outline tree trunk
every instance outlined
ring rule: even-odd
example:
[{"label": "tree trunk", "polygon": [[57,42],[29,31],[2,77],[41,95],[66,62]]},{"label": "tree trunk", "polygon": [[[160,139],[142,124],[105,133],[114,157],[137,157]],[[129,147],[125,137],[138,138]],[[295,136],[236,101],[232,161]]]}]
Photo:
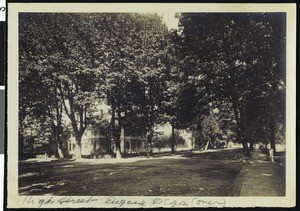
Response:
[{"label": "tree trunk", "polygon": [[69,156],[69,152],[66,145],[63,144],[65,143],[59,142],[61,143],[57,143],[57,158],[63,159],[68,157]]},{"label": "tree trunk", "polygon": [[195,137],[196,139],[195,133],[196,132],[192,131],[192,135],[191,144],[191,148],[194,149],[195,147]]},{"label": "tree trunk", "polygon": [[81,153],[81,136],[78,134],[76,134],[76,138],[75,153],[75,158],[76,160],[80,160],[82,158]]},{"label": "tree trunk", "polygon": [[59,101],[58,90],[57,81],[55,84],[56,88],[54,89],[55,93],[55,100],[56,118],[56,126],[54,122],[52,123],[55,131],[56,131],[57,153],[57,158],[65,158],[65,153],[62,148],[62,141],[61,136],[63,132],[62,123],[62,106],[60,102]]},{"label": "tree trunk", "polygon": [[115,141],[116,145],[116,150],[115,151],[116,155],[116,159],[118,159],[122,158],[121,150],[120,143],[120,139],[116,139],[116,143]]},{"label": "tree trunk", "polygon": [[243,141],[242,140],[243,150],[243,151],[246,157],[251,157],[251,155],[247,142]]},{"label": "tree trunk", "polygon": [[249,150],[252,152],[254,149],[254,143],[252,142],[250,142],[250,146]]},{"label": "tree trunk", "polygon": [[76,142],[75,149],[75,158],[76,160],[80,160],[82,158],[81,155],[81,148],[79,144],[77,143]]},{"label": "tree trunk", "polygon": [[[72,126],[74,134],[76,138],[75,155],[75,159],[81,159],[81,139],[85,130],[87,126],[87,122],[86,113],[88,108],[86,105],[82,106],[75,106],[74,100],[74,96],[67,85],[66,87],[68,94],[66,95],[62,94],[64,93],[62,88],[60,84],[58,83],[57,82],[57,86],[59,93],[57,92],[58,96],[60,94],[61,98],[61,105],[64,109],[66,114],[69,118],[71,121]],[[69,104],[69,108],[66,104],[65,100],[68,100]]]},{"label": "tree trunk", "polygon": [[[111,135],[113,140],[114,140],[116,149],[115,147],[113,154],[114,153],[116,153],[116,159],[117,159],[121,158],[120,143],[120,137],[118,133],[119,132],[121,131],[118,131],[117,133],[116,128],[115,122],[116,120],[116,108],[114,104],[111,105],[112,110],[111,121]],[[119,126],[120,124],[120,118],[119,120]]]},{"label": "tree trunk", "polygon": [[65,157],[62,147],[60,147],[59,145],[57,146],[58,158],[62,159],[65,158]]},{"label": "tree trunk", "polygon": [[208,150],[209,145],[210,141],[208,140],[204,149],[204,151]]},{"label": "tree trunk", "polygon": [[171,137],[172,135],[171,140],[171,154],[174,154],[175,152],[175,133],[173,124],[171,125],[172,129],[172,132]]},{"label": "tree trunk", "polygon": [[240,116],[241,115],[241,111],[239,116],[239,112],[236,103],[233,98],[234,97],[231,97],[233,110],[234,110],[234,114],[236,122],[236,127],[237,137],[238,141],[242,144],[244,153],[246,157],[251,157],[250,151],[249,150],[248,145],[244,138],[243,129],[241,118]]},{"label": "tree trunk", "polygon": [[116,159],[118,159],[122,158],[121,143],[121,139],[122,127],[122,123],[120,107],[119,106],[117,110],[118,120],[118,131],[115,132],[116,148]]},{"label": "tree trunk", "polygon": [[276,152],[276,146],[275,131],[275,123],[274,118],[275,117],[271,116],[270,121],[270,146],[274,153]]},{"label": "tree trunk", "polygon": [[125,145],[125,138],[124,129],[125,128],[121,127],[120,136],[119,141],[120,139],[119,143],[119,147],[117,151],[116,152],[116,158],[122,158],[122,153],[125,153],[125,148],[124,143]]},{"label": "tree trunk", "polygon": [[154,133],[154,130],[152,126],[151,128],[148,132],[147,141],[147,153],[149,157],[152,153],[152,141]]},{"label": "tree trunk", "polygon": [[[115,133],[115,108],[113,104],[111,106],[112,111],[111,112],[111,120],[110,124],[111,128],[111,134],[110,132],[111,137],[110,140],[115,142],[116,148],[117,148],[116,138]],[[113,149],[113,154],[116,150],[117,149]]]}]

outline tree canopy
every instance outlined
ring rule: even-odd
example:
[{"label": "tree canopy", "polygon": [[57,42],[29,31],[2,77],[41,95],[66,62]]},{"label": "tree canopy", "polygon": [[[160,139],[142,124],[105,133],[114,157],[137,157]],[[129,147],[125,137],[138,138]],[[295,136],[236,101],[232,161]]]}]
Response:
[{"label": "tree canopy", "polygon": [[[185,13],[177,14],[179,21],[179,29],[169,30],[159,15],[155,14],[125,13],[20,13],[19,18],[19,108],[20,142],[25,144],[29,130],[33,135],[37,144],[53,144],[66,155],[65,142],[70,132],[76,137],[76,146],[77,158],[80,158],[80,149],[81,139],[87,126],[97,119],[95,109],[102,103],[106,103],[110,108],[110,130],[105,122],[101,122],[110,132],[111,139],[116,141],[118,149],[120,145],[120,132],[123,127],[128,134],[139,136],[147,136],[148,146],[151,151],[155,127],[160,124],[170,122],[175,136],[174,129],[191,129],[199,142],[218,138],[230,139],[243,144],[246,153],[248,153],[248,143],[252,145],[257,142],[270,143],[274,150],[277,137],[284,133],[285,117],[285,32],[285,15],[281,13]],[[175,137],[170,147],[174,153]]]}]

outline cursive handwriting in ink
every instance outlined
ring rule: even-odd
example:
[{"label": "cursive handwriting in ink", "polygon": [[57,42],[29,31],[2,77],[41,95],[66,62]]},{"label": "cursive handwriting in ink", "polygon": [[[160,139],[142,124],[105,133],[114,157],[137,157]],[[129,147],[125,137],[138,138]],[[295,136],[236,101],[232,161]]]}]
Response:
[{"label": "cursive handwriting in ink", "polygon": [[43,206],[44,205],[52,204],[55,203],[55,199],[54,201],[52,196],[51,198],[47,199],[39,199],[38,202],[39,208]]},{"label": "cursive handwriting in ink", "polygon": [[23,201],[22,205],[24,205],[26,202],[27,205],[31,204],[35,204],[35,199],[34,201],[33,196],[26,196]]},{"label": "cursive handwriting in ink", "polygon": [[152,205],[157,205],[174,207],[176,206],[185,207],[189,207],[188,203],[187,202],[183,200],[178,200],[180,201],[176,200],[166,199],[159,198],[155,198],[152,203],[154,204]]},{"label": "cursive handwriting in ink", "polygon": [[218,206],[223,207],[226,205],[226,201],[227,200],[223,199],[223,202],[215,200],[216,201],[212,200],[205,200],[197,198],[193,198],[191,203],[193,207],[194,206],[199,206],[203,205]]},{"label": "cursive handwriting in ink", "polygon": [[92,197],[94,196],[89,197],[88,199],[78,198],[74,198],[71,196],[66,196],[64,197],[63,197],[56,201],[58,202],[56,203],[65,204],[71,203],[76,204],[87,204],[94,201],[96,201],[98,200]]},{"label": "cursive handwriting in ink", "polygon": [[117,206],[121,207],[125,204],[130,205],[141,206],[145,206],[145,201],[143,200],[140,201],[136,200],[132,200],[118,199],[114,197],[108,197],[105,202],[105,204],[117,205]]}]

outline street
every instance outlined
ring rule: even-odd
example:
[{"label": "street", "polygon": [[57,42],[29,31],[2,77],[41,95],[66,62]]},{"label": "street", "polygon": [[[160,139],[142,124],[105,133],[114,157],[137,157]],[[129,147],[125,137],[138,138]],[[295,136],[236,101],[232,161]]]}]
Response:
[{"label": "street", "polygon": [[241,149],[231,149],[213,152],[197,153],[186,152],[176,156],[148,159],[132,162],[118,163],[114,164],[110,163],[103,164],[94,162],[62,161],[40,162],[19,162],[19,193],[22,195],[104,195],[153,196],[157,195],[164,196],[236,196],[240,194],[241,182],[237,177],[243,165],[243,157]]}]

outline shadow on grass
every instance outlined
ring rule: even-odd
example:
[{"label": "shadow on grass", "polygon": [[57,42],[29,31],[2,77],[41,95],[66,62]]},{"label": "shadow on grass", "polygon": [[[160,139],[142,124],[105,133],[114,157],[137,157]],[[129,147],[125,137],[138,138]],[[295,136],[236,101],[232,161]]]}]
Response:
[{"label": "shadow on grass", "polygon": [[[154,159],[142,160],[130,163],[106,164],[102,164],[92,163],[87,165],[86,163],[65,161],[64,162],[32,163],[20,162],[19,167],[19,193],[23,195],[33,194],[38,195],[50,194],[55,195],[92,195],[105,196],[109,195],[132,196],[235,196],[239,194],[240,188],[240,184],[236,184],[236,179],[243,165],[242,159],[242,150],[230,150],[218,151],[206,153],[180,152],[182,159]],[[44,188],[41,184],[46,184]]]}]

